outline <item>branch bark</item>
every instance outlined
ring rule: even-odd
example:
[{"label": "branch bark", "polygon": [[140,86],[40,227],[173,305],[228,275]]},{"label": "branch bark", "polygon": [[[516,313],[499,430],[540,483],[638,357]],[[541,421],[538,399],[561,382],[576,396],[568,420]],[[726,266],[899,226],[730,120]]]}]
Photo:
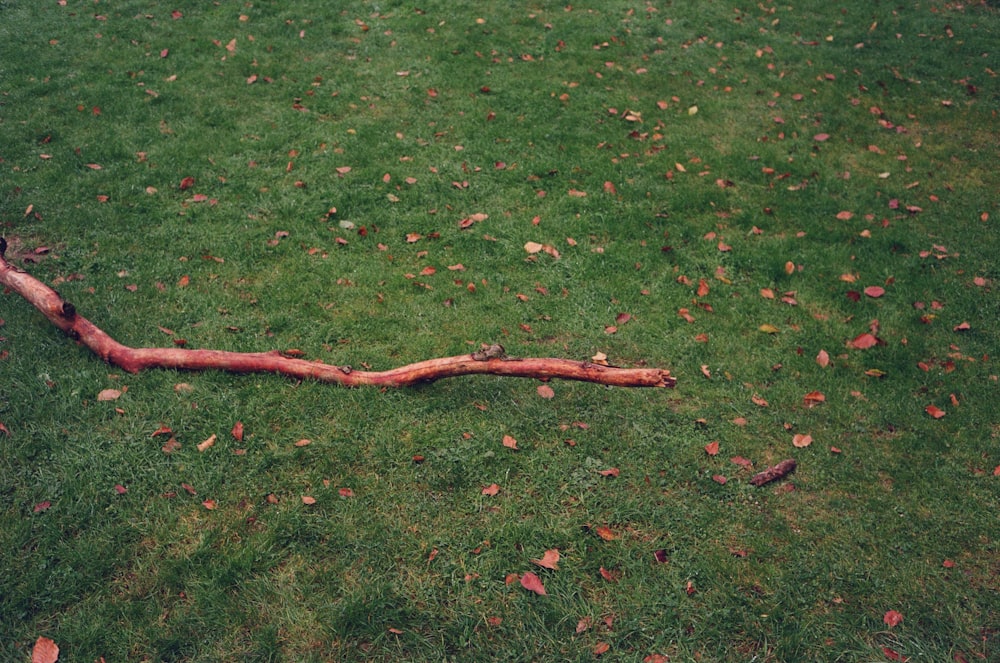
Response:
[{"label": "branch bark", "polygon": [[5,259],[6,241],[0,236],[0,284],[23,297],[57,327],[108,363],[132,373],[151,368],[169,368],[181,370],[222,370],[237,373],[273,373],[300,379],[310,379],[347,386],[368,386],[401,387],[464,375],[481,374],[540,379],[558,378],[627,387],[675,387],[676,380],[667,369],[647,368],[622,368],[557,358],[515,358],[506,356],[501,346],[495,345],[486,350],[470,354],[426,360],[383,371],[365,371],[296,358],[276,350],[260,353],[245,353],[205,349],[161,348],[133,348],[120,343],[80,314],[54,290],[26,272],[16,268]]}]

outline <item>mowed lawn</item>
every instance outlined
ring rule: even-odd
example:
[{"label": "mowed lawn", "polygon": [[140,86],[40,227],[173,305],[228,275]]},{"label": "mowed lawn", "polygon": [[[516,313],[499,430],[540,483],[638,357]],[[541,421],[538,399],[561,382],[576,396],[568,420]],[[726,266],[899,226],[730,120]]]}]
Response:
[{"label": "mowed lawn", "polygon": [[[1000,661],[1000,412],[998,386],[1000,11],[995,2],[696,2],[472,3],[89,0],[0,1],[0,226],[8,261],[58,290],[84,316],[128,346],[281,352],[359,370],[379,370],[502,344],[507,354],[668,369],[678,380],[674,389],[632,389],[577,382],[468,375],[403,389],[347,388],[272,375],[152,370],[130,375],[73,342],[13,291],[0,298],[0,659],[120,661]],[[761,486],[752,477],[788,459],[796,470]]]}]

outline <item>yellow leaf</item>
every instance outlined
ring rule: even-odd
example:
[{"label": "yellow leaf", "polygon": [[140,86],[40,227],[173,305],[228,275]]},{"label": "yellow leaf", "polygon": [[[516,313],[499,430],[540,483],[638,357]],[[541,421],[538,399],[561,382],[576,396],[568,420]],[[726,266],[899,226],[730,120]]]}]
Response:
[{"label": "yellow leaf", "polygon": [[760,331],[769,334],[777,334],[780,330],[776,327],[770,324],[762,324],[759,328]]}]

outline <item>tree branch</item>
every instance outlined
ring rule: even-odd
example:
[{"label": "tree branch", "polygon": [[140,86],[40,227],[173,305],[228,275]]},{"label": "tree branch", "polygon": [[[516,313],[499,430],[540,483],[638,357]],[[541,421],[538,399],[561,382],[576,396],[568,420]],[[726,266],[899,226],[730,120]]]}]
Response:
[{"label": "tree branch", "polygon": [[476,353],[427,360],[383,371],[365,371],[295,358],[278,351],[246,353],[201,349],[165,348],[134,348],[121,344],[80,314],[53,289],[6,261],[7,242],[0,236],[0,284],[20,295],[42,313],[50,322],[108,363],[133,373],[150,368],[169,368],[181,370],[221,370],[239,373],[275,373],[294,378],[309,379],[348,386],[370,386],[401,387],[456,376],[482,374],[541,379],[557,378],[628,387],[675,387],[676,380],[666,369],[646,368],[622,368],[557,358],[511,358],[497,345]]}]

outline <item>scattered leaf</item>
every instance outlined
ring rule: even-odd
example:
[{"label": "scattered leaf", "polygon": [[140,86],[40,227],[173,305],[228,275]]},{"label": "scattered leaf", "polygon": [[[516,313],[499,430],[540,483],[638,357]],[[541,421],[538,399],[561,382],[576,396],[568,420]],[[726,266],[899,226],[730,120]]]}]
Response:
[{"label": "scattered leaf", "polygon": [[201,443],[197,444],[197,448],[199,452],[203,452],[214,445],[217,438],[216,434],[212,434],[212,435]]},{"label": "scattered leaf", "polygon": [[306,495],[301,496],[301,500],[304,505],[312,505],[316,504],[316,500],[314,497]]},{"label": "scattered leaf", "polygon": [[56,663],[59,655],[59,647],[53,640],[43,636],[39,636],[32,649],[31,659],[31,663]]},{"label": "scattered leaf", "polygon": [[716,440],[705,445],[704,449],[706,453],[710,456],[716,456],[719,452],[720,443]]},{"label": "scattered leaf", "polygon": [[798,448],[803,448],[808,446],[812,443],[813,439],[811,435],[805,434],[795,434],[792,441],[794,446]]},{"label": "scattered leaf", "polygon": [[871,333],[866,332],[859,335],[847,343],[850,348],[862,350],[871,348],[878,344],[878,339]]},{"label": "scattered leaf", "polygon": [[821,349],[816,357],[816,361],[819,366],[824,368],[828,366],[830,362],[830,358],[828,353],[824,350]]},{"label": "scattered leaf", "polygon": [[514,437],[505,434],[502,439],[503,446],[514,450],[518,450],[517,441]]},{"label": "scattered leaf", "polygon": [[237,421],[234,425],[231,431],[231,434],[235,440],[239,441],[243,440],[244,433],[244,429],[242,421]]},{"label": "scattered leaf", "polygon": [[779,329],[772,325],[767,323],[760,325],[759,330],[762,332],[769,334],[775,334],[779,333]]},{"label": "scattered leaf", "polygon": [[885,294],[885,289],[879,286],[869,286],[864,289],[864,294],[869,297],[874,298],[879,298]]},{"label": "scattered leaf", "polygon": [[558,564],[560,557],[559,549],[549,549],[551,550],[546,550],[541,559],[532,559],[531,562],[539,566],[552,570],[558,570]]},{"label": "scattered leaf", "polygon": [[539,577],[535,574],[531,572],[527,572],[520,577],[520,584],[527,590],[543,596],[547,594],[543,584]]},{"label": "scattered leaf", "polygon": [[816,391],[808,392],[803,398],[805,408],[806,407],[813,407],[821,403],[825,402],[825,396],[822,392]]},{"label": "scattered leaf", "polygon": [[610,645],[605,642],[598,642],[593,651],[594,656],[598,657],[602,655],[610,650]]},{"label": "scattered leaf", "polygon": [[926,406],[925,410],[932,418],[936,419],[940,419],[946,415],[945,411],[932,404]]},{"label": "scattered leaf", "polygon": [[109,401],[116,400],[121,397],[122,393],[120,390],[114,389],[105,389],[98,393],[97,398],[98,401]]},{"label": "scattered leaf", "polygon": [[33,509],[33,513],[41,513],[48,510],[52,506],[51,501],[45,500],[34,505]]},{"label": "scattered leaf", "polygon": [[203,507],[208,510],[212,510],[216,509],[217,505],[216,500],[207,499],[202,502]]},{"label": "scattered leaf", "polygon": [[896,626],[903,622],[903,615],[899,612],[895,610],[890,610],[885,613],[883,619],[884,623],[891,628]]},{"label": "scattered leaf", "polygon": [[537,387],[537,392],[540,397],[544,399],[552,399],[555,395],[554,390],[550,386],[542,384]]},{"label": "scattered leaf", "polygon": [[618,538],[616,534],[610,528],[606,526],[599,526],[595,528],[595,532],[597,533],[600,538],[606,541],[610,541],[614,540]]},{"label": "scattered leaf", "polygon": [[487,486],[482,489],[481,494],[485,496],[494,496],[498,494],[500,490],[499,484],[494,483]]},{"label": "scattered leaf", "polygon": [[311,444],[311,440],[309,439],[300,439],[294,443],[295,448],[296,447],[303,447],[307,446]]}]

